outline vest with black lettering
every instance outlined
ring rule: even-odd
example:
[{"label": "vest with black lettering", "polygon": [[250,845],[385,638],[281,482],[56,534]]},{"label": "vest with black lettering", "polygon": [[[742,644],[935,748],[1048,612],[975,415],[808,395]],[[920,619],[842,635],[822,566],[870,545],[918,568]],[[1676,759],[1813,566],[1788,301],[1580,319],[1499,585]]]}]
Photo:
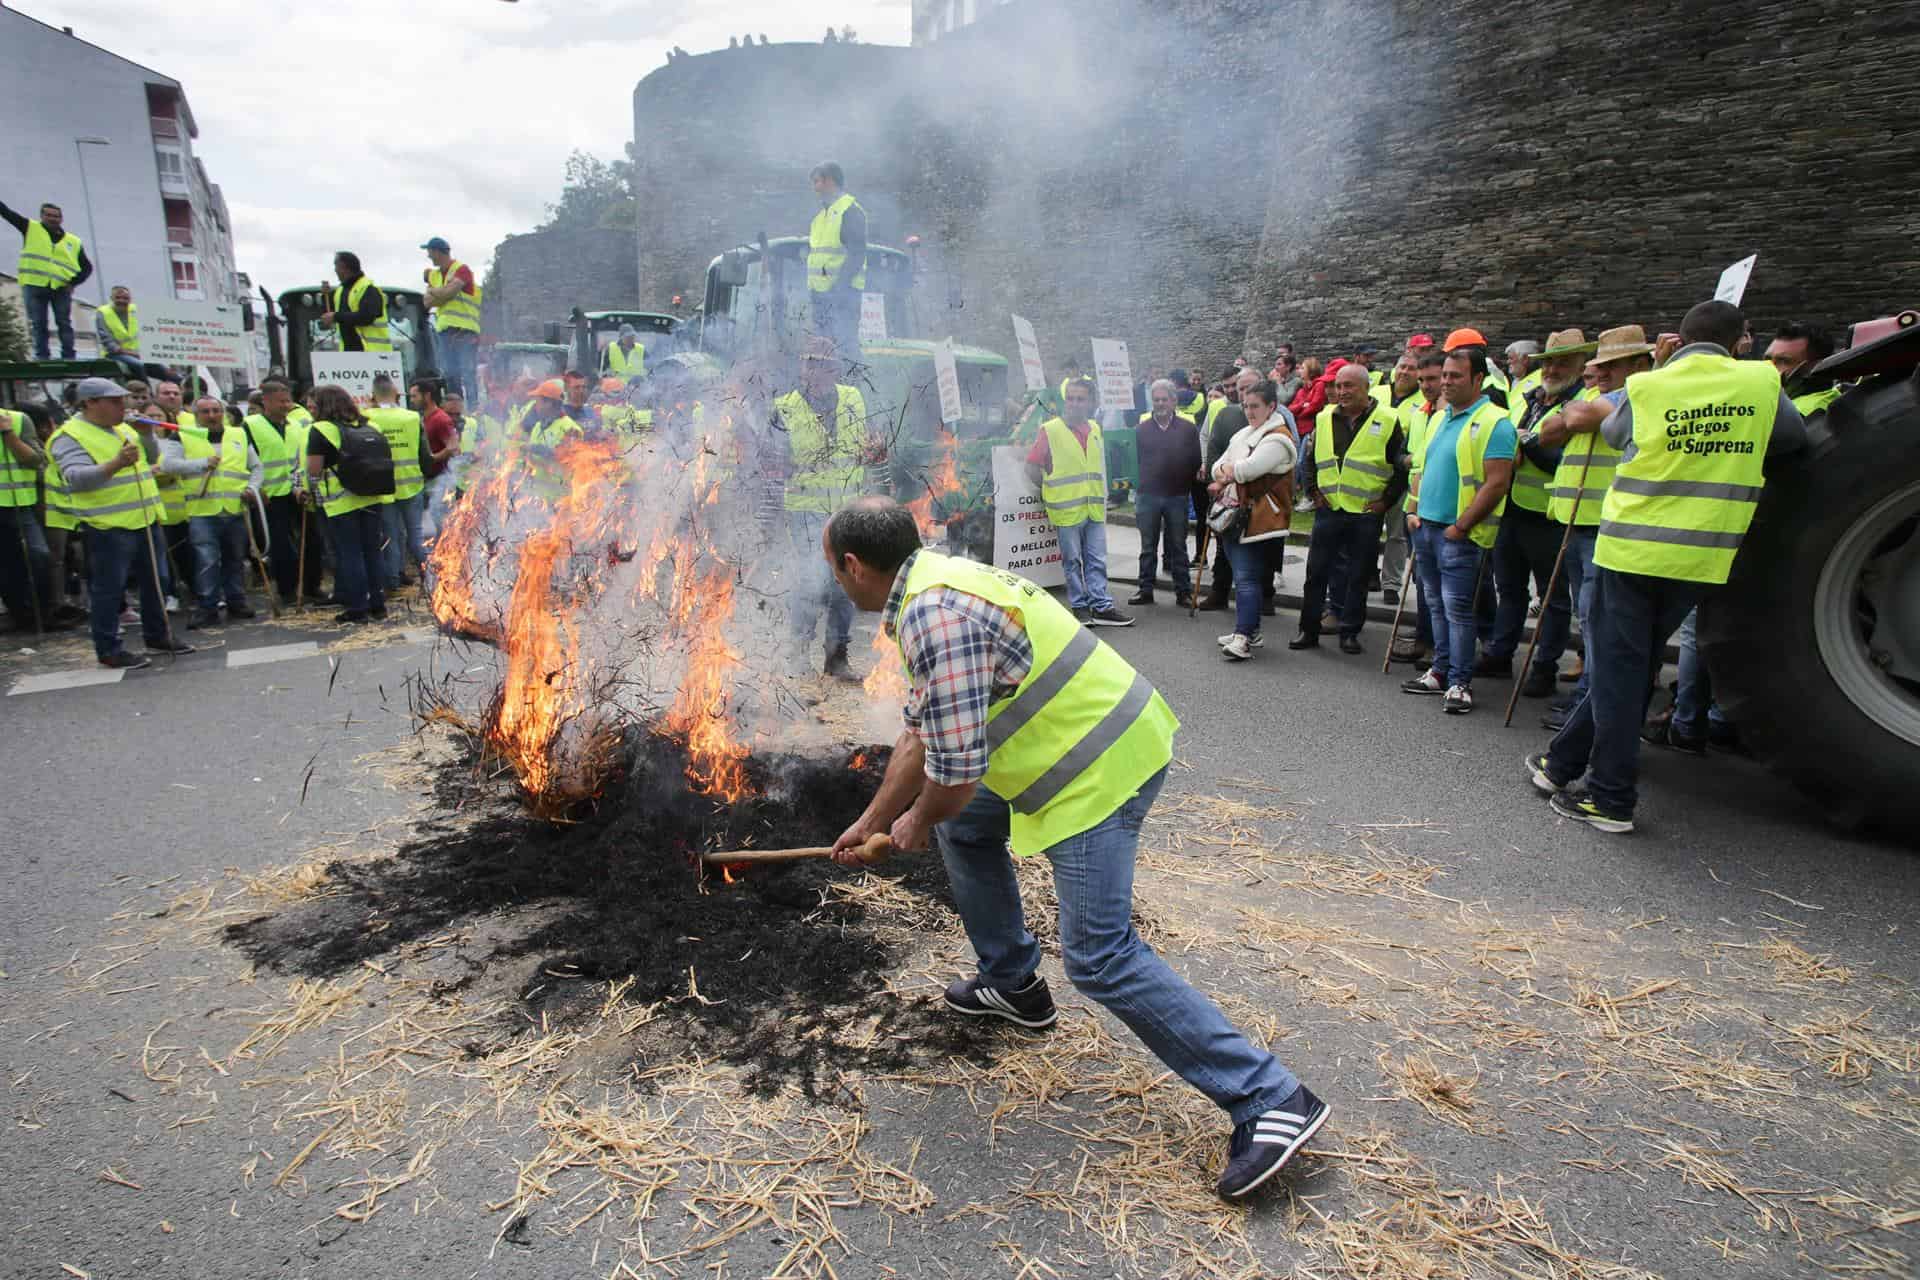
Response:
[{"label": "vest with black lettering", "polygon": [[395,490],[390,500],[401,501],[420,493],[425,483],[420,457],[422,430],[420,416],[416,412],[394,406],[375,406],[364,411],[365,419],[385,435],[392,450]]},{"label": "vest with black lettering", "polygon": [[[363,352],[392,351],[385,296],[382,291],[380,311],[371,324],[356,326]],[[370,278],[363,274],[356,279],[351,289],[346,291],[345,309],[350,310],[358,307],[368,289],[373,286]],[[330,308],[337,313],[342,311],[342,289],[336,285],[331,291]]]},{"label": "vest with black lettering", "polygon": [[69,512],[75,527],[140,530],[159,520],[162,506],[152,470],[133,431],[126,426],[100,427],[76,416],[62,425],[49,443],[50,449],[63,435],[73,439],[83,447],[94,464],[103,466],[111,462],[125,445],[134,444],[137,453],[134,462],[114,473],[104,485],[85,491],[71,490],[61,478],[63,509]]},{"label": "vest with black lettering", "polygon": [[1017,855],[1035,855],[1105,821],[1170,761],[1178,719],[1150,683],[1117,652],[1077,622],[1065,607],[1036,585],[1004,570],[923,550],[904,567],[901,614],[928,588],[944,587],[977,597],[1016,616],[1032,649],[1032,665],[1012,695],[987,706],[986,742],[989,752],[983,786],[1010,805],[1010,844]]},{"label": "vest with black lettering", "polygon": [[[1549,517],[1561,524],[1571,523],[1584,527],[1598,525],[1603,501],[1622,451],[1607,443],[1596,428],[1594,432],[1571,434],[1564,448],[1549,491]],[[1575,398],[1575,402],[1591,402],[1603,395],[1596,387],[1586,387]]]},{"label": "vest with black lettering", "polygon": [[1333,417],[1337,409],[1329,403],[1317,416],[1313,439],[1317,489],[1335,511],[1362,513],[1368,504],[1381,499],[1393,473],[1386,451],[1394,423],[1388,410],[1370,398],[1367,415],[1356,431],[1343,459],[1336,455],[1333,444]]},{"label": "vest with black lettering", "polygon": [[[810,226],[807,277],[809,291],[824,292],[833,288],[847,255],[841,235],[841,225],[847,211],[860,206],[850,194],[843,194],[816,213]],[[865,289],[865,264],[862,263],[850,282],[853,289]]]},{"label": "vest with black lettering", "polygon": [[1042,479],[1041,496],[1051,522],[1057,527],[1069,527],[1085,522],[1104,523],[1106,518],[1105,501],[1106,485],[1103,436],[1099,424],[1089,419],[1086,445],[1082,445],[1062,418],[1052,418],[1043,424],[1042,429],[1049,446],[1050,464]]},{"label": "vest with black lettering", "polygon": [[1615,571],[1711,584],[1725,584],[1764,487],[1763,463],[1777,414],[1780,391],[1778,372],[1771,364],[1700,352],[1676,359],[1663,368],[1629,376],[1626,395],[1633,412],[1633,454],[1618,465],[1605,498],[1595,550],[1595,563]]},{"label": "vest with black lettering", "polygon": [[857,388],[838,384],[831,432],[798,389],[781,396],[774,402],[788,433],[794,468],[785,486],[785,510],[829,515],[859,495],[865,478],[862,457],[866,444],[866,416],[863,398]]},{"label": "vest with black lettering", "polygon": [[[483,288],[476,280],[470,293],[463,288],[447,301],[438,304],[435,311],[435,326],[437,331],[455,330],[479,333],[481,328]],[[453,259],[444,271],[436,267],[428,269],[427,277],[429,287],[437,289],[455,277],[464,264]]]}]

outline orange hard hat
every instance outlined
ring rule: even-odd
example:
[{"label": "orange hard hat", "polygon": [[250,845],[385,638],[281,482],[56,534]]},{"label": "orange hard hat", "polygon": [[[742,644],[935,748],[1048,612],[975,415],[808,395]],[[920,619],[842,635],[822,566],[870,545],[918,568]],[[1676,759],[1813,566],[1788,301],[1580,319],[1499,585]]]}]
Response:
[{"label": "orange hard hat", "polygon": [[1443,344],[1443,351],[1451,352],[1459,348],[1473,346],[1484,347],[1488,345],[1487,340],[1476,328],[1458,328],[1448,333]]},{"label": "orange hard hat", "polygon": [[626,385],[622,379],[610,376],[602,379],[599,386],[599,390],[604,393],[613,394],[621,392]]},{"label": "orange hard hat", "polygon": [[557,379],[547,379],[534,388],[531,394],[533,398],[546,398],[561,400],[565,398],[565,391],[561,381]]}]

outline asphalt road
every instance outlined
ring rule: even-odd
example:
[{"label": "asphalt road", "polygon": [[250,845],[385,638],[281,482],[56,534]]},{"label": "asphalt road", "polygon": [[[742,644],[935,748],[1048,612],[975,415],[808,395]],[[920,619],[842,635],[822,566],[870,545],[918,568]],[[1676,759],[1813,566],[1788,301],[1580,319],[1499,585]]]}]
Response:
[{"label": "asphalt road", "polygon": [[[1183,720],[1170,796],[1234,793],[1265,809],[1245,822],[1282,860],[1246,880],[1160,871],[1142,876],[1141,902],[1231,939],[1176,946],[1175,963],[1197,981],[1277,1020],[1276,1049],[1337,1106],[1328,1159],[1302,1173],[1303,1202],[1272,1196],[1215,1253],[1222,1274],[1338,1274],[1363,1262],[1318,1215],[1362,1225],[1368,1246],[1421,1234],[1386,1211],[1406,1187],[1366,1183],[1372,1134],[1436,1171],[1439,1186],[1522,1193],[1544,1208],[1561,1248],[1659,1274],[1803,1275],[1865,1260],[1896,1276],[1920,1250],[1905,1214],[1920,1208],[1920,1047],[1913,854],[1884,841],[1837,835],[1807,803],[1743,759],[1645,753],[1640,831],[1609,838],[1554,818],[1518,768],[1543,733],[1499,726],[1500,683],[1471,718],[1449,718],[1378,671],[1384,628],[1369,628],[1367,656],[1285,652],[1286,619],[1254,662],[1225,664],[1212,641],[1222,618],[1158,608],[1111,640],[1153,679]],[[257,1080],[218,1067],[250,1010],[274,1007],[289,985],[191,925],[171,929],[181,895],[204,889],[209,920],[259,872],[308,860],[317,846],[366,853],[392,846],[420,820],[427,780],[393,768],[409,756],[408,684],[422,675],[472,702],[484,694],[489,654],[395,636],[391,644],[239,665],[209,653],[111,684],[0,697],[9,772],[7,893],[0,901],[0,1057],[13,1108],[0,1154],[6,1236],[0,1276],[610,1275],[624,1256],[613,1213],[584,1231],[554,1229],[593,1204],[540,1216],[529,1245],[496,1245],[516,1166],[538,1148],[538,1086],[444,1149],[407,1199],[359,1226],[333,1212],[359,1178],[407,1155],[402,1135],[380,1150],[309,1162],[310,1195],[270,1185],[321,1124],[291,1125]],[[1073,1093],[988,1126],[962,1091],[875,1081],[866,1092],[875,1151],[913,1167],[937,1202],[913,1215],[843,1208],[837,1275],[1164,1274],[1179,1269],[1153,1248],[1184,1237],[1142,1221],[1127,1252],[1085,1219],[1070,1230],[1058,1203],[1088,1198],[1117,1147],[1072,1136],[1125,1103]],[[1738,1004],[1763,1021],[1835,1006],[1909,1052],[1830,1074],[1781,1050],[1782,1036],[1715,1011]],[[1623,1066],[1637,1038],[1591,1027],[1595,1012],[1652,1034],[1678,1028],[1732,1080],[1764,1057],[1789,1096],[1638,1080]],[[1832,1234],[1833,1214],[1766,1193],[1757,1202],[1796,1210],[1793,1232],[1735,1193],[1687,1179],[1670,1147],[1682,1138],[1736,1168],[1749,1188],[1807,1184],[1886,1207],[1894,1224]],[[1463,1124],[1438,1120],[1401,1094],[1382,1056],[1432,1052],[1478,1082],[1480,1103]],[[771,1275],[795,1237],[762,1221],[717,1251],[632,1274]],[[1375,946],[1357,957],[1349,944],[1233,933],[1244,908]],[[342,1051],[324,1028],[290,1039],[278,1076]],[[337,638],[262,625],[229,634],[232,651]],[[1527,974],[1490,977],[1489,937],[1515,937]],[[1414,889],[1370,898],[1351,873],[1372,864]],[[679,1239],[686,1220],[664,1201],[652,1237]],[[1543,1254],[1500,1255],[1521,1274],[1545,1274]],[[51,668],[45,655],[6,663],[6,678]],[[1800,954],[1827,962],[1774,984]],[[1164,1100],[1129,1121],[1145,1133]]]}]

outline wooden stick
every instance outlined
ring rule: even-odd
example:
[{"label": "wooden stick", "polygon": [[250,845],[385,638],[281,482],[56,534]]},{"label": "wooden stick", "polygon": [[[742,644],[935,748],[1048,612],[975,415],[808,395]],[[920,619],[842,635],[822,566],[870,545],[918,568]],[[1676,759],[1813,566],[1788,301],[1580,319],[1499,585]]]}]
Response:
[{"label": "wooden stick", "polygon": [[1410,532],[1408,540],[1407,560],[1386,647],[1386,654],[1383,660],[1382,673],[1386,675],[1390,671],[1392,649],[1398,638],[1397,630],[1407,598],[1411,594],[1415,567],[1415,556],[1414,541]]},{"label": "wooden stick", "polygon": [[[832,854],[832,846],[778,849],[747,849],[711,852],[702,855],[701,861],[707,866],[762,863],[778,863],[828,857]],[[875,834],[867,839],[860,851],[860,860],[868,866],[883,860],[894,850],[890,838],[885,834]]]},{"label": "wooden stick", "polygon": [[1593,451],[1590,442],[1588,452],[1581,469],[1576,496],[1566,529],[1543,595],[1541,617],[1536,623],[1527,651],[1527,655],[1518,675],[1514,678],[1503,727],[1510,727],[1521,687],[1530,669],[1550,605],[1552,592],[1558,580],[1585,493],[1585,486]]},{"label": "wooden stick", "polygon": [[296,509],[300,519],[300,532],[297,562],[295,609],[304,608],[304,565],[307,547],[307,532],[311,516],[310,508],[307,504],[299,502],[296,495]]}]

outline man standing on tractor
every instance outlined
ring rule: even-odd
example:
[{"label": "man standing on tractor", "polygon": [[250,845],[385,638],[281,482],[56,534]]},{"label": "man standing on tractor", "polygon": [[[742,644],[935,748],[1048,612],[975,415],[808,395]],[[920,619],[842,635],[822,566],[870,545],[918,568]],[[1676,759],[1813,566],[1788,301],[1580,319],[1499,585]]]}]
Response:
[{"label": "man standing on tractor", "polygon": [[340,350],[352,352],[382,352],[392,350],[384,293],[363,273],[360,260],[353,252],[341,251],[335,254],[333,266],[339,285],[327,291],[327,310],[318,318],[324,327],[337,329],[340,336]]},{"label": "man standing on tractor", "polygon": [[75,360],[75,335],[71,320],[72,288],[88,279],[93,269],[79,238],[64,229],[62,208],[49,202],[40,206],[38,220],[30,220],[0,202],[0,217],[21,233],[22,242],[15,272],[28,318],[35,361],[49,360],[49,310],[60,341],[62,360]]},{"label": "man standing on tractor", "polygon": [[467,392],[474,390],[478,341],[481,330],[482,291],[468,266],[451,257],[449,242],[436,235],[419,247],[426,251],[433,266],[423,272],[426,305],[435,308],[434,327],[435,357],[445,385]]},{"label": "man standing on tractor", "polygon": [[844,370],[858,358],[858,325],[864,288],[868,227],[864,209],[844,188],[844,172],[836,162],[824,162],[810,172],[811,187],[822,203],[810,226],[807,277],[814,332],[831,340]]}]

